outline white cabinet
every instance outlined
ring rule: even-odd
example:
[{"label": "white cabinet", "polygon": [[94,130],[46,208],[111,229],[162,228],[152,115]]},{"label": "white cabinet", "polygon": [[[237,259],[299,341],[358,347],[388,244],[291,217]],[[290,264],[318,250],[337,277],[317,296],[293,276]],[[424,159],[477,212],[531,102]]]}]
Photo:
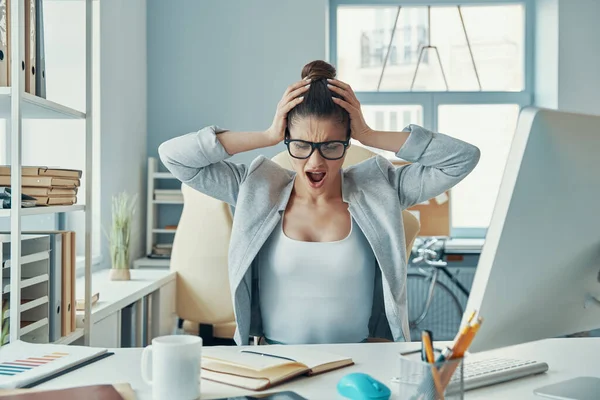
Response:
[{"label": "white cabinet", "polygon": [[93,347],[116,348],[120,347],[120,310],[103,319],[93,323],[92,328],[90,345]]}]

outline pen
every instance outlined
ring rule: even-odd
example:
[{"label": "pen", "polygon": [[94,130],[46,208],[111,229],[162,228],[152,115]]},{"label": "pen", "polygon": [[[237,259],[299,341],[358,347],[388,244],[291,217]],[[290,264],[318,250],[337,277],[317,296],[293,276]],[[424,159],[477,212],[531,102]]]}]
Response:
[{"label": "pen", "polygon": [[438,373],[437,367],[435,366],[435,362],[433,350],[433,346],[429,332],[430,331],[422,331],[422,341],[424,345],[425,350],[428,363],[432,364],[431,367],[434,384],[439,397],[443,400],[444,398],[443,390]]},{"label": "pen", "polygon": [[242,350],[239,352],[244,353],[254,354],[257,355],[271,357],[281,359],[290,361],[294,362],[298,362],[296,360],[289,358],[281,356],[265,353],[255,351],[247,350]]}]

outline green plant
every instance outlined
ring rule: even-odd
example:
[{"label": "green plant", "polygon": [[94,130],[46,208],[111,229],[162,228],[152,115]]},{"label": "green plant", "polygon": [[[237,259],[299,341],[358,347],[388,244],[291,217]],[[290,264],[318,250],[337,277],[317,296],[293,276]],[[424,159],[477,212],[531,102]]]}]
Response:
[{"label": "green plant", "polygon": [[136,210],[137,195],[130,196],[127,192],[122,192],[112,197],[112,224],[110,233],[107,237],[110,249],[112,268],[117,269],[127,269],[129,266],[130,256],[131,222]]}]

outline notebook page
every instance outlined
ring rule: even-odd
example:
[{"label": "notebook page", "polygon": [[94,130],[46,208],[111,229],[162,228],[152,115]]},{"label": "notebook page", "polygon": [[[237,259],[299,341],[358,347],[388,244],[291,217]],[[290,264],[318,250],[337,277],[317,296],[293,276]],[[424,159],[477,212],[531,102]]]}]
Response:
[{"label": "notebook page", "polygon": [[[209,348],[205,347],[202,351],[202,358],[207,359],[218,360],[219,362],[238,366],[242,366],[255,371],[261,371],[275,367],[294,363],[291,361],[275,357],[265,356],[249,353],[242,352],[239,348],[234,347],[225,349],[219,348]],[[261,352],[264,353],[263,349],[257,346],[255,349],[247,349],[251,351]]]},{"label": "notebook page", "polygon": [[267,346],[260,346],[260,351],[263,353],[292,359],[305,365],[310,369],[314,368],[321,365],[343,361],[350,361],[352,357],[347,357],[336,354],[325,352],[318,350],[310,350],[306,348],[297,348],[285,345],[271,345]]}]

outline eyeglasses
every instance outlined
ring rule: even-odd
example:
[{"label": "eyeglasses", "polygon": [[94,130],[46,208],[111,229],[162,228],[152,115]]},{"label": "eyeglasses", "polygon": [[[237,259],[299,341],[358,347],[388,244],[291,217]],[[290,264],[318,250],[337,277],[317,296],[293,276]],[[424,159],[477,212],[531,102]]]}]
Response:
[{"label": "eyeglasses", "polygon": [[284,142],[288,149],[289,154],[293,157],[299,159],[306,159],[311,156],[315,149],[317,149],[323,158],[330,160],[336,160],[343,157],[350,140],[344,141],[312,142],[301,140],[293,140],[286,136]]}]

